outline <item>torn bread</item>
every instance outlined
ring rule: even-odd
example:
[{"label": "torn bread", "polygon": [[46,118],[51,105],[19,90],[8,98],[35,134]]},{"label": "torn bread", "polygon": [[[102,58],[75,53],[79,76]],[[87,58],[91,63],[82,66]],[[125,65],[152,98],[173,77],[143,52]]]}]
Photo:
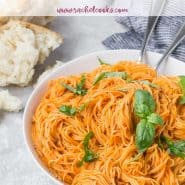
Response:
[{"label": "torn bread", "polygon": [[16,112],[20,111],[23,107],[21,100],[20,100],[16,97],[10,94],[8,90],[2,90],[4,91],[0,91],[0,110],[2,110],[12,112]]},{"label": "torn bread", "polygon": [[43,63],[46,58],[55,49],[60,46],[63,41],[62,37],[58,34],[50,30],[40,26],[21,21],[11,21],[6,24],[0,27],[0,51],[1,49],[0,56],[0,86],[6,86],[10,84],[13,84],[21,86],[26,86],[31,80],[34,73],[34,69],[35,65],[39,63]]},{"label": "torn bread", "polygon": [[37,80],[37,81],[34,85],[33,87],[35,87],[33,88],[37,87],[38,83],[39,85],[40,83],[47,75],[51,73],[62,65],[66,63],[63,62],[61,61],[56,61],[56,64],[53,66],[48,66],[45,71],[41,74]]},{"label": "torn bread", "polygon": [[51,22],[53,20],[54,20],[55,17],[51,16],[0,16],[0,25],[6,24],[8,21],[13,20],[20,20],[28,22],[35,24],[44,26]]}]

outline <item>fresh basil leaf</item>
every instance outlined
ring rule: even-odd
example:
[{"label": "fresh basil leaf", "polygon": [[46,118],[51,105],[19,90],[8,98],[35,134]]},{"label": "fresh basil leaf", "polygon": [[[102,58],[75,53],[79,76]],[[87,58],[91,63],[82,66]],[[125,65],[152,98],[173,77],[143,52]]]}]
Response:
[{"label": "fresh basil leaf", "polygon": [[167,144],[169,152],[173,155],[174,155],[183,159],[185,159],[185,140],[183,140],[175,141],[175,142],[166,137],[163,136],[162,138],[165,143]]},{"label": "fresh basil leaf", "polygon": [[81,80],[79,84],[77,84],[76,89],[76,94],[84,96],[87,92],[87,91],[88,90],[83,88],[85,84],[86,79],[84,74],[83,76],[82,74]]},{"label": "fresh basil leaf", "polygon": [[98,57],[98,62],[99,60],[100,65],[111,65],[105,62],[105,61]]},{"label": "fresh basil leaf", "polygon": [[82,75],[81,80],[79,84],[77,84],[77,89],[82,89],[85,84],[86,79],[85,75]]},{"label": "fresh basil leaf", "polygon": [[76,89],[69,85],[64,83],[62,83],[62,86],[75,94],[76,94]]},{"label": "fresh basil leaf", "polygon": [[148,91],[142,90],[136,90],[135,94],[134,103],[134,108],[136,115],[140,117],[141,118],[145,118],[151,114],[151,113],[155,111],[156,105],[156,104],[152,96]]},{"label": "fresh basil leaf", "polygon": [[158,124],[162,125],[163,123],[163,119],[160,117],[161,116],[155,113],[153,113],[151,114],[147,117],[147,122],[151,123],[155,125],[159,125]]},{"label": "fresh basil leaf", "polygon": [[85,75],[82,75],[80,83],[76,85],[76,88],[75,88],[64,83],[62,83],[62,86],[75,94],[83,96],[87,93],[87,89],[84,88],[85,82],[86,80]]},{"label": "fresh basil leaf", "polygon": [[185,105],[185,95],[181,97],[180,96],[179,103],[179,104],[184,105]]},{"label": "fresh basil leaf", "polygon": [[122,79],[126,80],[127,76],[127,73],[125,72],[103,72],[97,76],[94,81],[93,85],[97,84],[98,82],[105,78],[118,77],[122,78]]},{"label": "fresh basil leaf", "polygon": [[84,161],[87,162],[91,162],[95,161],[98,157],[99,156],[90,150],[89,150],[87,151],[86,152],[84,157]]},{"label": "fresh basil leaf", "polygon": [[136,109],[134,109],[137,116],[141,118],[146,118],[149,114],[150,116],[151,112],[148,106],[144,104],[137,104],[137,106],[136,104],[134,108]]},{"label": "fresh basil leaf", "polygon": [[178,141],[174,143],[174,144],[169,146],[169,149],[170,153],[174,155],[182,158],[185,159],[185,141],[184,140],[182,141]]},{"label": "fresh basil leaf", "polygon": [[65,114],[70,116],[74,116],[78,111],[77,109],[70,106],[64,105],[62,105],[59,109],[59,111]]},{"label": "fresh basil leaf", "polygon": [[94,137],[94,133],[92,131],[88,133],[85,137],[83,143],[85,149],[88,149],[89,141],[91,139]]},{"label": "fresh basil leaf", "polygon": [[153,83],[152,83],[147,80],[140,80],[139,82],[143,84],[147,85],[153,88],[158,88],[159,86]]},{"label": "fresh basil leaf", "polygon": [[140,152],[144,152],[147,148],[151,146],[154,140],[155,132],[155,128],[153,124],[147,123],[147,120],[143,119],[137,124],[136,131],[136,145],[139,151]]},{"label": "fresh basil leaf", "polygon": [[125,72],[106,72],[105,74],[106,78],[113,77],[119,77],[125,80],[127,77],[127,73]]},{"label": "fresh basil leaf", "polygon": [[96,84],[103,79],[106,78],[106,72],[103,72],[97,76],[94,81],[93,84],[94,86]]},{"label": "fresh basil leaf", "polygon": [[132,80],[132,78],[131,77],[127,77],[126,82],[129,83],[133,83],[138,82],[136,80]]},{"label": "fresh basil leaf", "polygon": [[173,141],[166,137],[162,135],[161,137],[160,135],[160,139],[161,143],[164,143],[168,145],[173,145]]},{"label": "fresh basil leaf", "polygon": [[185,76],[179,76],[180,81],[179,79],[179,85],[181,88],[183,95],[184,96],[180,97],[179,102],[179,104],[184,105],[185,103]]},{"label": "fresh basil leaf", "polygon": [[83,164],[83,162],[92,162],[96,160],[97,158],[98,160],[98,155],[92,151],[89,147],[89,143],[90,139],[92,139],[94,137],[94,133],[93,132],[89,132],[85,137],[83,143],[85,154],[83,158],[78,164],[80,166],[84,165]]},{"label": "fresh basil leaf", "polygon": [[145,80],[132,80],[131,78],[127,78],[127,83],[139,83],[147,85],[153,88],[158,88],[160,87],[156,84],[149,82],[151,81]]},{"label": "fresh basil leaf", "polygon": [[87,107],[87,103],[82,104],[79,108],[75,108],[71,106],[63,105],[59,108],[59,111],[69,116],[73,116],[77,114],[75,113],[78,113],[82,111]]},{"label": "fresh basil leaf", "polygon": [[184,95],[185,95],[185,76],[179,76],[180,79],[179,84],[181,88]]}]

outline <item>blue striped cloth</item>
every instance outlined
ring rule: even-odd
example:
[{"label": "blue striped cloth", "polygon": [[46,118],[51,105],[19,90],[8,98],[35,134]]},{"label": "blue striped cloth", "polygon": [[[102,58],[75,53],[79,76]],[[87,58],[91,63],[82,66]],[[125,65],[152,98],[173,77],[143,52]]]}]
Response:
[{"label": "blue striped cloth", "polygon": [[[112,49],[141,49],[143,38],[144,40],[144,34],[146,30],[147,22],[147,17],[136,17],[130,16],[132,17],[117,17],[116,20],[119,23],[129,28],[129,31],[124,33],[116,33],[104,40],[103,43],[107,48]],[[182,24],[185,22],[185,16],[178,16],[174,17],[160,17],[158,21],[158,23],[152,35],[146,50],[162,53],[165,51],[172,41],[177,33]],[[183,40],[181,44],[176,48],[172,54],[172,56],[180,60],[185,62],[185,40]]]}]

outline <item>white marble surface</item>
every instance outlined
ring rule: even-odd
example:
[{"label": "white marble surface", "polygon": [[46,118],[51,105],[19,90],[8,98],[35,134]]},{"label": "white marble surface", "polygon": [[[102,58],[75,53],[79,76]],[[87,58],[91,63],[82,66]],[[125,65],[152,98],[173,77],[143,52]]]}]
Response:
[{"label": "white marble surface", "polygon": [[[10,113],[0,112],[0,184],[3,185],[55,185],[35,164],[25,146],[23,136],[23,126],[22,119],[23,111],[19,113]],[[48,65],[54,63],[56,59],[66,62],[76,57],[92,52],[105,49],[101,42],[104,39],[110,35],[115,32],[122,32],[127,30],[115,22],[113,17],[58,17],[55,21],[50,24],[49,27],[59,32],[63,35],[64,39],[64,44],[53,53],[47,60],[45,66],[38,66],[36,76],[38,76],[43,69]],[[25,103],[33,89],[32,86],[26,88],[8,87],[11,93],[18,96]]]}]

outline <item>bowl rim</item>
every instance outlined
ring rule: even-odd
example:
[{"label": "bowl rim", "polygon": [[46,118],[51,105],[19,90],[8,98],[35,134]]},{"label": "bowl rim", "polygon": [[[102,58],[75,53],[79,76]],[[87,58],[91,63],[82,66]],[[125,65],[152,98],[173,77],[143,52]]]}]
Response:
[{"label": "bowl rim", "polygon": [[[33,98],[38,92],[42,87],[44,83],[53,78],[51,77],[58,72],[65,66],[69,66],[78,61],[82,60],[83,58],[90,57],[95,55],[98,56],[102,54],[105,54],[115,52],[126,52],[126,51],[138,53],[140,52],[140,50],[134,49],[120,49],[116,50],[105,50],[92,52],[78,57],[71,60],[67,62],[63,65],[59,67],[44,77],[35,88],[29,96],[28,100],[26,103],[26,104],[23,115],[23,132],[24,142],[26,146],[27,151],[28,151],[36,165],[49,177],[49,179],[59,185],[63,185],[65,183],[60,181],[51,173],[50,173],[48,168],[46,167],[45,166],[39,158],[37,153],[33,146],[34,145],[30,146],[29,142],[29,138],[27,130],[30,124],[27,119],[27,115],[29,112]],[[147,54],[156,54],[160,56],[162,56],[162,54],[155,52],[148,51]],[[174,58],[175,57],[171,57],[169,58],[179,62],[183,62]]]}]

